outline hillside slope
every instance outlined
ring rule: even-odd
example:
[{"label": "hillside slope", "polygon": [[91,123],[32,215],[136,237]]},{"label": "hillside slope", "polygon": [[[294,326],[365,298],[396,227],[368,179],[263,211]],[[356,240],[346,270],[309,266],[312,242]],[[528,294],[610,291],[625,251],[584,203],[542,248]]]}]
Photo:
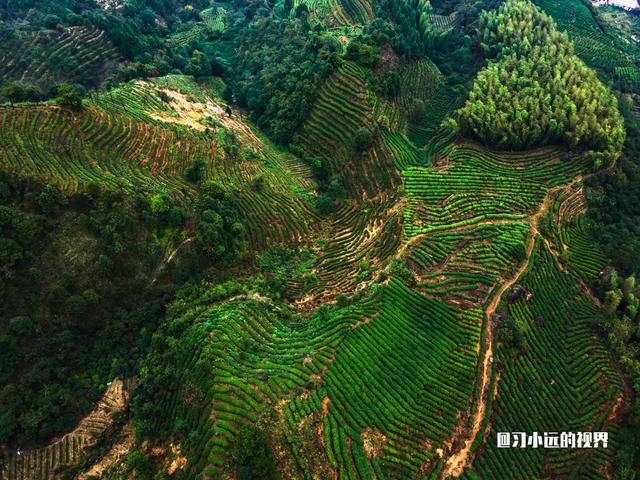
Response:
[{"label": "hillside slope", "polygon": [[[70,479],[385,480],[624,478],[634,468],[635,370],[640,294],[632,272],[619,276],[593,236],[593,198],[605,203],[605,190],[591,187],[620,172],[639,150],[633,101],[607,83],[618,67],[634,67],[633,48],[621,49],[614,34],[596,30],[598,15],[569,1],[566,13],[551,1],[431,1],[305,0],[278,2],[65,2],[36,6],[28,26],[19,19],[24,5],[0,16],[9,51],[0,71],[8,80],[0,110],[0,414],[0,480]],[[497,437],[501,432],[607,432],[609,448],[500,448]],[[526,137],[527,121],[557,120],[550,134],[500,150],[490,136],[464,126],[464,115],[475,116],[490,102],[495,125]],[[603,172],[590,134],[601,131],[580,88],[596,83],[617,136]],[[526,82],[540,82],[527,62],[558,47],[581,69],[555,73],[553,102]],[[17,97],[16,86],[69,82],[52,99]],[[510,102],[515,94],[541,111],[525,117]],[[517,75],[486,73],[515,58],[519,55]],[[611,65],[587,54],[612,50]],[[575,131],[585,135],[571,144],[561,139]],[[495,87],[478,94],[478,84],[495,81]],[[19,60],[15,52],[29,47],[34,51]],[[570,74],[587,71],[589,84]],[[514,19],[531,23],[515,32]],[[559,45],[546,44],[550,30]]]}]

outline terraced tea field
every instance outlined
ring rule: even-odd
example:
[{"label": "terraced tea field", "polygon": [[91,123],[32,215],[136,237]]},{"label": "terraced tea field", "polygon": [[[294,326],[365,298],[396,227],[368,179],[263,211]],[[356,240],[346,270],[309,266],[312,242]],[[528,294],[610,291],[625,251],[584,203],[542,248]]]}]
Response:
[{"label": "terraced tea field", "polygon": [[[434,452],[427,449],[416,457],[415,444],[441,446],[455,424],[457,412],[466,406],[473,382],[475,347],[479,333],[479,311],[460,314],[438,301],[426,299],[395,279],[374,295],[323,320],[317,316],[306,322],[288,323],[268,309],[268,300],[237,301],[203,312],[193,333],[200,340],[189,339],[184,353],[196,357],[186,361],[185,368],[196,363],[207,365],[202,382],[203,394],[210,402],[212,413],[193,418],[207,444],[192,471],[199,471],[206,459],[208,476],[225,465],[228,453],[227,446],[232,443],[240,425],[258,420],[268,410],[272,410],[279,425],[277,441],[283,445],[279,453],[293,478],[307,478],[322,463],[346,478],[397,478],[412,475],[433,458]],[[167,411],[167,421],[190,407],[179,398],[167,401],[167,405],[179,404]],[[365,451],[370,448],[368,436],[372,431],[379,440],[375,455]],[[313,458],[313,448],[321,446],[325,459]],[[306,439],[309,431],[318,433],[311,444]],[[294,393],[308,388],[312,391],[300,394]],[[406,363],[406,354],[414,359]],[[204,341],[208,346],[198,347]]]},{"label": "terraced tea field", "polygon": [[[215,131],[195,122],[179,108],[196,108],[186,100],[185,96],[176,91],[174,103],[166,105],[158,99],[155,86],[134,83],[94,98],[82,112],[76,113],[53,107],[2,107],[0,111],[0,157],[4,169],[43,179],[71,191],[96,183],[110,188],[133,192],[141,191],[167,193],[182,200],[194,193],[194,188],[182,175],[183,169],[196,159],[205,160],[207,176],[221,182],[237,197],[240,209],[246,217],[249,240],[256,247],[285,242],[305,240],[312,228],[308,222],[315,214],[303,199],[303,194],[314,187],[309,167],[291,155],[279,151],[267,140],[258,136],[238,117],[221,120],[234,129],[242,142],[251,147],[236,153],[225,146],[239,141],[228,135],[223,124]],[[207,104],[196,103],[199,117],[220,118],[224,112],[210,98]],[[258,193],[251,187],[257,177],[265,179],[266,188]]]},{"label": "terraced tea field", "polygon": [[369,0],[296,0],[296,5],[302,3],[306,4],[313,18],[321,21],[330,27],[336,27],[355,26],[373,18],[374,14],[374,4]]},{"label": "terraced tea field", "polygon": [[351,140],[358,130],[363,128],[373,131],[376,125],[374,114],[374,104],[371,94],[366,87],[364,69],[355,63],[345,62],[338,72],[327,81],[320,91],[310,115],[296,140],[310,155],[321,157],[327,160],[332,170],[339,172],[346,189],[352,195],[362,198],[372,198],[387,192],[399,183],[398,175],[392,167],[394,161],[380,138],[376,138],[371,148],[364,152],[354,152]]},{"label": "terraced tea field", "polygon": [[[404,0],[168,1],[0,1],[0,178],[0,364],[0,427],[0,480],[122,479],[229,480],[623,480],[617,463],[629,463],[626,413],[637,408],[631,375],[637,374],[638,288],[636,277],[611,252],[616,234],[594,239],[592,231],[622,232],[632,238],[638,222],[631,198],[640,197],[636,117],[640,66],[635,24],[626,16],[625,37],[586,0],[544,0],[518,1]],[[592,432],[607,431],[609,448],[498,448],[499,432]],[[632,216],[606,211],[608,200]]]},{"label": "terraced tea field", "polygon": [[481,149],[472,144],[448,145],[436,155],[435,167],[410,167],[403,172],[406,188],[410,201],[409,208],[405,211],[406,235],[411,236],[455,228],[461,228],[490,221],[519,220],[524,219],[527,213],[543,200],[547,189],[566,182],[588,165],[586,159],[578,156],[562,159],[565,154],[560,149],[543,149],[522,154],[499,154]]},{"label": "terraced tea field", "polygon": [[626,53],[621,44],[610,34],[600,26],[587,6],[579,0],[562,1],[558,0],[535,0],[534,2],[555,20],[560,31],[566,31],[575,45],[575,50],[579,57],[590,67],[598,69],[611,75],[627,71],[638,71],[632,61],[635,54],[632,47]]},{"label": "terraced tea field", "polygon": [[[495,431],[608,430],[615,445],[617,424],[609,418],[622,392],[622,380],[590,324],[600,313],[586,286],[605,264],[585,232],[582,183],[592,166],[587,156],[557,146],[516,153],[495,151],[450,134],[438,125],[453,103],[434,64],[424,61],[404,66],[400,92],[394,101],[381,99],[369,90],[365,70],[347,61],[324,84],[295,142],[308,158],[321,157],[348,192],[336,212],[323,219],[312,206],[317,186],[307,162],[272,144],[235,109],[229,116],[213,85],[199,85],[184,75],[134,82],[90,98],[77,114],[49,105],[0,109],[0,156],[4,169],[34,176],[74,191],[92,183],[126,191],[167,192],[181,202],[193,196],[195,187],[184,179],[183,170],[196,159],[205,161],[207,178],[216,179],[236,198],[253,252],[277,246],[309,250],[308,277],[293,276],[285,286],[287,303],[253,291],[220,299],[209,291],[172,308],[170,355],[176,374],[162,394],[162,416],[155,418],[152,428],[179,436],[184,475],[218,478],[231,475],[232,450],[244,425],[255,425],[267,431],[277,465],[286,479],[336,478],[349,480],[459,477],[464,478],[594,478],[611,467],[612,451],[517,451],[495,447]],[[35,469],[47,478],[56,466],[75,462],[81,439],[11,460],[11,478],[24,478]],[[498,339],[507,316],[525,324],[526,349],[519,351]],[[373,132],[370,148],[357,152],[351,138],[363,127]],[[405,114],[417,96],[425,103],[424,116],[410,121]],[[526,292],[513,302],[505,300],[516,286]]]},{"label": "terraced tea field", "polygon": [[47,447],[13,454],[6,460],[8,477],[17,480],[28,480],[36,478],[52,478],[54,473],[66,467],[78,465],[84,458],[86,451],[97,444],[108,429],[113,429],[116,421],[115,417],[123,413],[127,406],[135,383],[130,380],[115,379],[110,385],[95,409],[81,422],[75,430],[64,436]]},{"label": "terraced tea field", "polygon": [[[598,314],[597,306],[546,246],[557,239],[543,237],[538,227],[550,215],[572,224],[581,218],[578,185],[587,160],[567,155],[552,147],[520,154],[499,154],[462,141],[439,153],[441,164],[428,167],[408,167],[404,172],[409,203],[403,218],[406,235],[390,248],[392,257],[404,260],[415,277],[403,280],[393,276],[349,306],[311,315],[309,319],[287,319],[286,313],[264,298],[230,301],[197,314],[196,340],[187,340],[188,364],[211,365],[198,378],[211,413],[195,415],[180,396],[166,404],[178,404],[172,415],[188,415],[202,437],[188,471],[205,471],[210,478],[225,472],[229,449],[241,424],[270,422],[276,458],[288,478],[313,478],[322,474],[347,479],[407,479],[425,473],[433,478],[452,474],[470,478],[515,478],[508,466],[517,461],[518,471],[533,479],[546,470],[562,475],[579,472],[590,478],[611,464],[609,452],[585,453],[536,452],[516,456],[512,450],[495,450],[495,431],[514,431],[518,428],[579,431],[605,428],[615,435],[616,426],[606,420],[621,392],[621,381],[600,341],[589,332],[589,321]],[[527,335],[529,350],[514,357],[513,349],[494,340],[502,311],[530,325]],[[417,228],[416,211],[433,211],[448,197],[469,208],[446,208]],[[473,183],[472,169],[485,179],[494,173],[496,195],[480,202],[483,183]],[[319,265],[334,265],[333,276],[343,281],[347,277],[328,247]],[[513,286],[520,285],[528,293],[513,304],[503,302]],[[338,216],[353,225],[359,221],[352,211],[340,211]],[[338,236],[334,247],[336,254],[350,249]],[[534,412],[523,425],[517,413],[526,410]],[[385,218],[385,212],[367,211],[367,217]],[[414,177],[422,178],[422,188],[412,188]]]},{"label": "terraced tea field", "polygon": [[[499,345],[496,352],[497,368],[497,395],[493,401],[491,421],[487,429],[488,438],[474,463],[474,469],[481,478],[513,478],[514,469],[527,478],[536,478],[544,472],[553,477],[602,478],[602,471],[610,467],[610,458],[606,450],[572,449],[523,449],[514,454],[513,450],[496,448],[496,432],[501,431],[609,431],[610,438],[615,440],[616,426],[608,418],[621,394],[621,382],[619,374],[613,368],[609,354],[593,335],[588,323],[599,314],[595,304],[580,291],[571,275],[561,271],[543,243],[538,243],[530,268],[520,284],[534,296],[528,301],[522,298],[508,306],[510,315],[523,321],[527,327],[526,336],[529,347],[525,353],[513,356],[508,347]],[[464,478],[477,478],[471,471]]]},{"label": "terraced tea field", "polygon": [[[63,30],[35,32],[10,32],[3,30],[4,37],[0,39],[3,44],[3,52],[0,56],[0,77],[6,80],[33,82],[45,88],[64,80],[81,83],[95,84],[113,70],[120,56],[102,31],[96,28],[70,27]],[[29,55],[14,56],[11,52],[21,52],[28,51]]]}]

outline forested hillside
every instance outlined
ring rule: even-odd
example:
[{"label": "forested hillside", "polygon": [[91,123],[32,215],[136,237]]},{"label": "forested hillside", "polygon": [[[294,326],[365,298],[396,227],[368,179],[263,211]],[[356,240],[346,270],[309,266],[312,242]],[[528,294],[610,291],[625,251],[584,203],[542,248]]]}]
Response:
[{"label": "forested hillside", "polygon": [[[422,480],[433,479],[636,479],[640,468],[640,289],[636,281],[640,240],[640,103],[640,22],[634,13],[581,0],[192,0],[0,0],[0,393],[0,479]],[[504,448],[497,443],[501,432],[606,432],[607,448]]]}]

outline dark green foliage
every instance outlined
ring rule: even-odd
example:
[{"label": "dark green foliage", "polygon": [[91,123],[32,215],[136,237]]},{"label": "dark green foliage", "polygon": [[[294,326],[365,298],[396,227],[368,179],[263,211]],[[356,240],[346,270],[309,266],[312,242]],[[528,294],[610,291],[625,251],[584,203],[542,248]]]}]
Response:
[{"label": "dark green foliage", "polygon": [[255,177],[254,177],[251,183],[252,190],[259,193],[264,191],[265,185],[266,183],[265,178],[263,175],[259,175]]},{"label": "dark green foliage", "polygon": [[187,69],[187,73],[196,77],[197,78],[211,76],[212,72],[211,64],[206,54],[198,50],[194,50]]},{"label": "dark green foliage", "polygon": [[148,290],[149,278],[156,254],[143,230],[152,228],[151,216],[146,202],[129,203],[116,194],[98,191],[66,195],[50,187],[4,175],[0,180],[0,314],[0,409],[0,443],[13,442],[20,445],[38,443],[72,429],[79,416],[85,414],[102,392],[105,382],[131,371],[139,354],[145,350],[150,334],[161,315],[162,288]]},{"label": "dark green foliage", "polygon": [[507,345],[515,348],[519,352],[525,352],[528,346],[526,335],[526,330],[527,326],[525,321],[522,318],[507,316],[501,319],[502,322],[500,326],[499,339]]},{"label": "dark green foliage", "polygon": [[8,329],[9,333],[17,337],[28,337],[34,333],[35,327],[33,320],[29,317],[25,316],[19,316],[13,318],[9,320]]},{"label": "dark green foliage", "polygon": [[424,101],[418,98],[414,98],[412,102],[409,109],[408,114],[408,118],[412,121],[418,121],[424,115],[426,107]]},{"label": "dark green foliage", "polygon": [[587,213],[591,235],[615,267],[624,274],[640,272],[640,257],[637,253],[640,249],[640,164],[637,159],[640,154],[640,127],[633,108],[633,104],[630,98],[623,98],[620,104],[627,131],[626,141],[624,150],[625,156],[621,159],[620,168],[613,171],[603,172],[593,176],[587,180],[585,192],[589,206]]},{"label": "dark green foliage", "polygon": [[202,180],[205,174],[205,168],[206,166],[204,161],[200,159],[196,159],[186,167],[184,171],[184,176],[190,183],[197,184]]},{"label": "dark green foliage", "polygon": [[232,458],[236,466],[238,480],[276,480],[280,479],[280,475],[277,469],[271,448],[267,437],[264,431],[252,426],[245,426],[240,431],[232,452]]},{"label": "dark green foliage", "polygon": [[157,93],[158,97],[162,102],[167,103],[171,100],[171,98],[165,91],[161,90],[160,89]]},{"label": "dark green foliage", "polygon": [[382,86],[382,90],[383,94],[390,98],[395,98],[400,92],[401,87],[400,76],[399,74],[395,69],[388,74],[383,82]]},{"label": "dark green foliage", "polygon": [[275,247],[263,252],[260,258],[260,265],[265,275],[268,285],[271,290],[274,297],[282,297],[286,292],[286,287],[289,282],[308,276],[311,272],[311,267],[315,258],[311,251],[307,250],[286,249]]},{"label": "dark green foliage", "polygon": [[257,17],[239,37],[236,56],[234,60],[234,78],[232,89],[238,103],[248,109],[253,119],[278,143],[287,144],[310,109],[317,90],[322,80],[335,68],[337,57],[335,44],[311,30],[306,18],[280,18],[275,15]]},{"label": "dark green foliage", "polygon": [[604,305],[603,311],[604,315],[599,325],[607,341],[610,348],[616,355],[629,375],[630,384],[635,396],[632,400],[631,408],[626,412],[625,425],[621,434],[625,440],[617,456],[617,461],[614,478],[636,478],[629,473],[637,471],[640,467],[640,446],[638,439],[640,429],[640,319],[638,312],[640,305],[640,289],[636,284],[636,276],[632,274],[627,277],[619,276],[616,270],[612,270],[600,277],[596,286],[596,290]]},{"label": "dark green foliage", "polygon": [[488,143],[511,149],[520,149],[562,141],[571,147],[584,146],[598,152],[594,159],[597,166],[615,161],[619,156],[625,136],[622,119],[618,112],[616,99],[598,79],[594,72],[587,68],[573,53],[573,46],[566,35],[558,32],[552,20],[526,0],[510,0],[496,13],[483,15],[483,47],[493,62],[479,74],[466,104],[460,112],[463,128]]},{"label": "dark green foliage", "polygon": [[380,60],[380,49],[378,46],[369,44],[364,42],[363,39],[353,39],[348,45],[345,54],[346,59],[354,61],[362,66],[371,68],[376,66]]},{"label": "dark green foliage", "polygon": [[199,218],[196,228],[195,243],[197,249],[211,261],[219,261],[230,263],[243,257],[246,251],[247,243],[244,239],[244,228],[240,220],[232,198],[222,185],[213,181],[205,181],[201,187],[201,193],[197,207]]},{"label": "dark green foliage", "polygon": [[356,131],[352,140],[352,145],[354,149],[359,152],[363,152],[369,149],[373,144],[373,135],[371,131],[367,128],[363,127]]},{"label": "dark green foliage", "polygon": [[338,176],[332,176],[327,183],[323,184],[322,189],[316,200],[315,204],[317,209],[321,214],[326,215],[335,210],[342,200],[346,199],[346,191],[343,184]]},{"label": "dark green foliage", "polygon": [[[91,187],[85,192],[67,195],[52,187],[29,182],[13,176],[3,175],[0,182],[0,362],[3,366],[0,374],[0,443],[35,444],[72,429],[78,418],[86,413],[101,394],[106,382],[120,376],[134,374],[137,360],[149,349],[152,334],[163,316],[164,306],[171,297],[176,282],[196,279],[216,262],[229,263],[244,254],[243,229],[231,199],[221,186],[212,182],[203,183],[196,213],[195,248],[185,250],[179,269],[169,269],[159,281],[155,279],[162,252],[156,243],[159,236],[184,228],[188,214],[167,195],[155,195],[149,200],[142,197],[125,198],[120,194]],[[190,270],[183,274],[185,262]]]},{"label": "dark green foliage", "polygon": [[[313,175],[318,180],[319,194],[315,200],[315,207],[321,214],[326,215],[335,210],[338,205],[346,198],[346,190],[339,176],[335,175],[331,175],[329,163],[327,159],[322,157],[312,157],[307,159],[311,166]],[[291,148],[302,156],[307,157],[305,151],[295,147]]]},{"label": "dark green foliage", "polygon": [[12,103],[15,103],[20,101],[25,97],[25,93],[23,89],[19,84],[15,83],[5,83],[0,89],[0,96],[8,100]]},{"label": "dark green foliage", "polygon": [[127,468],[135,474],[135,478],[150,478],[150,459],[140,450],[136,450],[129,454],[126,460],[126,464]]},{"label": "dark green foliage", "polygon": [[82,97],[78,91],[74,86],[67,83],[63,83],[57,87],[57,94],[56,101],[61,107],[76,110],[80,109],[82,106]]},{"label": "dark green foliage", "polygon": [[380,3],[378,17],[375,27],[387,37],[396,51],[410,58],[419,58],[427,53],[429,43],[425,34],[421,28],[420,21],[423,12],[430,10],[429,2],[417,0],[408,1],[402,0],[385,0]]}]

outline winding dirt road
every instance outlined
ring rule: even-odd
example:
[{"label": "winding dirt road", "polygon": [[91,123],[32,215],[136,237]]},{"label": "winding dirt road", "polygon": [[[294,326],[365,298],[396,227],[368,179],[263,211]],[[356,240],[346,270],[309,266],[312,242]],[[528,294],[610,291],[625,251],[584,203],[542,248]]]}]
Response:
[{"label": "winding dirt road", "polygon": [[480,373],[480,396],[477,402],[477,407],[473,415],[473,420],[471,428],[462,430],[459,438],[453,440],[452,445],[457,440],[464,442],[463,447],[448,458],[442,471],[440,478],[457,477],[462,474],[467,462],[474,441],[480,430],[486,414],[487,400],[493,398],[492,392],[489,392],[489,388],[491,376],[491,359],[493,355],[493,330],[492,319],[505,292],[511,288],[520,278],[526,270],[532,257],[537,238],[539,237],[546,241],[539,232],[538,227],[539,219],[546,214],[556,191],[570,187],[575,183],[583,180],[583,176],[578,176],[569,183],[550,189],[536,212],[528,217],[531,233],[527,247],[525,259],[515,273],[498,288],[485,310],[484,338],[486,343]]}]

